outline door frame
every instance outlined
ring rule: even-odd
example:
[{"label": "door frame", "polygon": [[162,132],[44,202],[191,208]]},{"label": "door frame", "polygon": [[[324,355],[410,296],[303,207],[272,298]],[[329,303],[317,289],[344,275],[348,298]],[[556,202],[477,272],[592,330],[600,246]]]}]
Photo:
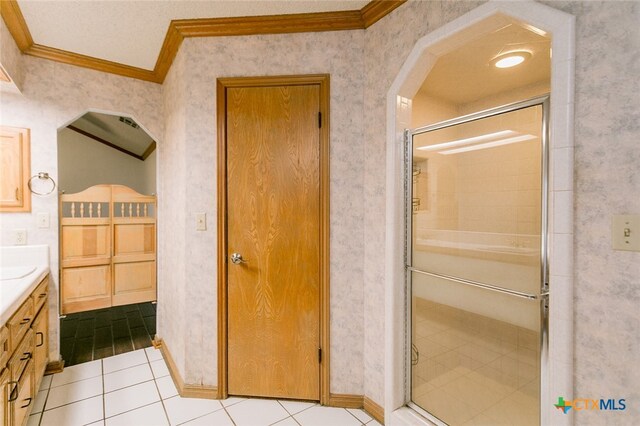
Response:
[{"label": "door frame", "polygon": [[321,358],[320,367],[320,403],[324,405],[329,404],[330,390],[330,250],[329,168],[330,117],[329,113],[330,95],[330,74],[283,76],[217,78],[217,114],[217,227],[218,237],[217,246],[218,334],[218,399],[228,398],[228,367],[227,363],[228,345],[227,309],[228,261],[226,254],[228,249],[227,196],[227,146],[226,133],[227,111],[226,92],[228,88],[237,88],[306,85],[319,85],[320,128],[319,173],[320,213],[320,270],[319,321]]}]

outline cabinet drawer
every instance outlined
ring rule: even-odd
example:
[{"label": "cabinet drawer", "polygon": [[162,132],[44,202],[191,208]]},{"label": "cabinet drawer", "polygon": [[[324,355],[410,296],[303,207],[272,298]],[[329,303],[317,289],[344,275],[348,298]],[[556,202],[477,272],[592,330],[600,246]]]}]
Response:
[{"label": "cabinet drawer", "polygon": [[29,329],[26,335],[18,347],[14,352],[8,366],[10,371],[11,380],[16,381],[22,376],[29,362],[33,356],[34,341],[33,340],[34,332]]},{"label": "cabinet drawer", "polygon": [[10,319],[7,324],[10,336],[10,351],[14,351],[24,335],[29,329],[34,318],[33,305],[33,301],[30,296],[14,315]]},{"label": "cabinet drawer", "polygon": [[10,350],[9,333],[7,327],[3,326],[0,329],[0,372],[4,368],[11,354]]},{"label": "cabinet drawer", "polygon": [[33,402],[33,392],[32,388],[33,372],[33,362],[29,362],[25,370],[25,373],[16,384],[12,383],[9,399],[10,403],[10,413],[12,420],[11,424],[15,426],[21,426],[25,424]]},{"label": "cabinet drawer", "polygon": [[47,300],[48,294],[48,287],[49,281],[48,276],[42,280],[36,289],[32,293],[31,297],[33,301],[34,308],[33,312],[36,314],[40,311],[41,308]]}]

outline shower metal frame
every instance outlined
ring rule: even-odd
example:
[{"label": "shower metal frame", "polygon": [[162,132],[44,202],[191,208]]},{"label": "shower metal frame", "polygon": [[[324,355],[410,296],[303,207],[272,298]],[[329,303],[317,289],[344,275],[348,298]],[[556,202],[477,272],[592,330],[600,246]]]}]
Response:
[{"label": "shower metal frame", "polygon": [[[539,301],[540,308],[540,401],[547,401],[549,364],[549,244],[549,223],[548,219],[549,209],[549,138],[550,94],[481,111],[413,129],[404,129],[404,184],[405,218],[405,244],[404,257],[406,286],[405,287],[405,404],[430,421],[438,425],[446,426],[446,423],[420,407],[411,400],[412,342],[411,330],[412,324],[412,272],[423,274],[455,282],[533,301]],[[542,108],[541,147],[541,172],[542,176],[541,195],[541,219],[540,268],[540,290],[538,294],[530,294],[495,286],[489,284],[421,270],[412,266],[412,232],[413,226],[412,191],[413,141],[414,136],[531,107],[540,105]]]}]

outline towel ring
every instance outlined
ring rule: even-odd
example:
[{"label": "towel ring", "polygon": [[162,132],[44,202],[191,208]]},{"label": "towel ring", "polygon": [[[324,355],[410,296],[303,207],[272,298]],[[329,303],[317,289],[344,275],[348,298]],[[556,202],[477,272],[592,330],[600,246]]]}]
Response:
[{"label": "towel ring", "polygon": [[[31,192],[37,195],[48,195],[52,193],[55,189],[56,187],[56,183],[50,175],[46,172],[39,172],[38,174],[31,177],[28,182],[28,187]],[[47,180],[51,181],[52,187],[48,192],[39,192],[33,189],[32,186],[32,181],[36,178],[37,178],[41,180]]]}]

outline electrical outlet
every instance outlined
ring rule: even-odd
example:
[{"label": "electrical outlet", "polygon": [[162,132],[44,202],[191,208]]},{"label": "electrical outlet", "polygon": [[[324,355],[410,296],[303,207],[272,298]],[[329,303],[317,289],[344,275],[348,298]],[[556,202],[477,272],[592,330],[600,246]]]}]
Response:
[{"label": "electrical outlet", "polygon": [[14,244],[17,245],[26,245],[27,241],[27,233],[26,229],[18,229],[14,230]]},{"label": "electrical outlet", "polygon": [[207,229],[206,224],[206,213],[196,213],[196,230],[199,231],[204,231]]}]

